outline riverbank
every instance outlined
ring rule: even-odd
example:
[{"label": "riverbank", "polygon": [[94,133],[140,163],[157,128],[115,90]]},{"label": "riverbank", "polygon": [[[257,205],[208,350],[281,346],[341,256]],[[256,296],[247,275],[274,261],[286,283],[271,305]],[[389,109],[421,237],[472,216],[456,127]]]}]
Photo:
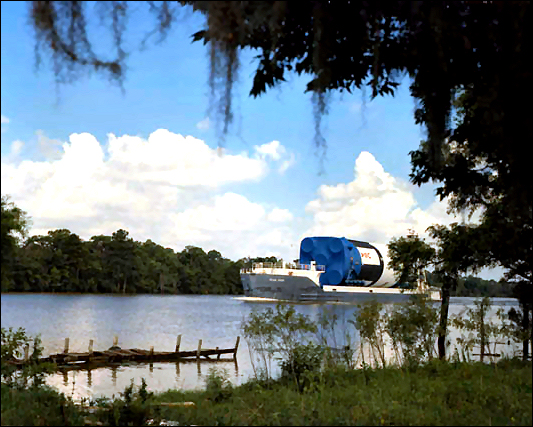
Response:
[{"label": "riverbank", "polygon": [[[232,386],[221,371],[210,371],[204,389],[192,391],[172,390],[155,394],[148,393],[146,389],[126,391],[120,399],[100,401],[101,409],[92,414],[83,412],[57,392],[43,389],[7,390],[2,385],[2,425],[52,425],[77,424],[81,421],[96,425],[122,424],[166,420],[180,423],[175,425],[532,425],[532,363],[506,359],[494,364],[475,362],[456,363],[435,361],[411,368],[349,369],[339,366],[306,377],[300,389],[289,377],[263,383],[253,378],[239,386]],[[195,402],[186,406],[161,406],[160,402]]]},{"label": "riverbank", "polygon": [[349,370],[339,367],[314,376],[305,385],[301,393],[291,380],[279,380],[267,386],[253,380],[237,388],[210,386],[204,394],[189,392],[165,392],[156,397],[161,401],[178,401],[182,399],[195,402],[196,407],[165,408],[161,415],[165,419],[177,420],[181,425],[212,425],[216,424],[235,425],[508,425],[531,425],[532,419],[531,401],[532,397],[531,363],[524,363],[520,361],[503,361],[493,365],[478,363],[452,363],[436,361],[413,369],[403,369],[392,367],[377,369]]}]

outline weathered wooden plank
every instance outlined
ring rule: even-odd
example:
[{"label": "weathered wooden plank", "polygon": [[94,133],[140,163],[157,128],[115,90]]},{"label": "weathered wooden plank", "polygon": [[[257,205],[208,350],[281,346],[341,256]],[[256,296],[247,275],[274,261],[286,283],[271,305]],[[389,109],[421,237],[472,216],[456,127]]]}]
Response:
[{"label": "weathered wooden plank", "polygon": [[[197,349],[189,351],[179,351],[179,347],[181,342],[181,335],[179,335],[176,346],[177,351],[171,352],[166,351],[160,352],[155,352],[152,345],[150,350],[140,349],[121,349],[117,346],[118,340],[117,336],[114,337],[114,346],[107,350],[101,351],[94,351],[92,347],[94,340],[90,340],[88,352],[68,352],[69,339],[65,338],[65,348],[63,353],[54,354],[42,358],[36,363],[53,362],[63,369],[72,367],[86,369],[89,365],[93,366],[111,364],[133,362],[166,362],[195,360],[214,361],[225,361],[229,359],[221,359],[221,355],[228,354],[233,354],[233,360],[235,360],[236,354],[238,348],[240,337],[237,337],[235,348],[229,349],[221,349],[217,347],[214,349],[201,349],[202,340],[199,340]],[[8,362],[19,368],[29,363],[28,356],[29,349],[25,350],[24,359],[20,360],[16,359]],[[209,357],[217,355],[216,360]]]}]

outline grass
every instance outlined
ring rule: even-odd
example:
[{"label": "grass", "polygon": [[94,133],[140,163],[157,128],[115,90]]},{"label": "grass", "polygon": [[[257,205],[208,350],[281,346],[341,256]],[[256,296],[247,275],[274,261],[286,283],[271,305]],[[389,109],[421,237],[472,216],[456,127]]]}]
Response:
[{"label": "grass", "polygon": [[337,368],[318,376],[300,393],[294,384],[279,380],[267,384],[251,381],[238,387],[228,387],[222,400],[211,399],[208,392],[192,392],[170,391],[154,396],[157,402],[194,401],[197,407],[175,408],[164,408],[161,413],[162,418],[178,421],[182,425],[424,425],[532,425],[532,364],[514,360],[501,362],[497,364],[434,362],[408,370],[391,367],[378,369],[348,370]]},{"label": "grass", "polygon": [[[139,420],[152,418],[176,421],[181,425],[532,425],[532,363],[513,359],[490,365],[477,362],[459,362],[455,363],[435,361],[408,369],[395,367],[355,370],[337,367],[315,374],[307,373],[306,385],[301,392],[292,380],[285,378],[268,381],[251,380],[239,386],[232,386],[220,372],[211,372],[204,390],[187,391],[173,390],[146,396],[138,389],[112,403],[112,411],[89,416],[83,414],[60,393],[47,387],[20,389],[2,386],[1,425],[81,425],[86,418],[104,425],[138,425]],[[159,402],[177,402],[190,401],[197,403],[195,407],[160,407]]]},{"label": "grass", "polygon": [[1,425],[15,425],[19,426],[30,425],[83,425],[82,413],[81,415],[74,404],[61,393],[54,389],[46,386],[32,387],[25,389],[9,387],[2,383],[1,390]]}]

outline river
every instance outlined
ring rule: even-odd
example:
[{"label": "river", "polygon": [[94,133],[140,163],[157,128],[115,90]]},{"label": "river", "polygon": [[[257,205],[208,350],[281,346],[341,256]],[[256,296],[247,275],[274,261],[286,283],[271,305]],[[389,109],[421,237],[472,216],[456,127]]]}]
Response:
[{"label": "river", "polygon": [[[58,294],[27,294],[1,294],[1,327],[23,327],[29,335],[41,334],[45,355],[62,352],[65,338],[69,337],[69,352],[87,352],[89,340],[94,340],[93,350],[106,350],[112,345],[114,336],[118,336],[119,347],[147,349],[154,345],[155,351],[174,351],[177,335],[182,335],[180,350],[196,350],[199,338],[203,340],[202,348],[234,348],[237,336],[242,336],[241,325],[243,320],[251,311],[274,307],[274,303],[256,303],[243,301],[231,296],[194,295],[189,296]],[[71,371],[65,374],[59,373],[49,376],[47,382],[76,399],[82,397],[111,396],[120,392],[133,380],[138,386],[144,377],[151,391],[162,391],[172,388],[191,389],[202,388],[212,363],[155,363],[151,365],[122,366],[115,368],[102,368],[89,371]],[[241,338],[236,363],[231,361],[216,363],[217,367],[225,369],[234,385],[241,383],[254,374],[246,341]],[[341,321],[351,318],[357,307],[349,305],[313,305],[295,305],[297,311],[316,319],[323,309],[333,310]],[[451,298],[450,315],[456,314],[472,306],[474,298]],[[494,308],[518,306],[516,299],[494,298]],[[511,344],[503,352],[512,353],[520,346]],[[452,330],[450,334],[452,340],[459,334]]]}]

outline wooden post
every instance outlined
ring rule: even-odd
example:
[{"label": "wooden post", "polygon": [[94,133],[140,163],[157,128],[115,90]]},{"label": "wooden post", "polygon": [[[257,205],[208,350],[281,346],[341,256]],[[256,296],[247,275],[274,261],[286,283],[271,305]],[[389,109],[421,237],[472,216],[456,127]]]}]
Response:
[{"label": "wooden post", "polygon": [[68,337],[66,338],[65,339],[64,352],[62,353],[68,353],[69,349],[69,339]]},{"label": "wooden post", "polygon": [[240,336],[238,336],[236,341],[236,345],[235,346],[233,359],[236,360],[237,352],[240,340]]},{"label": "wooden post", "polygon": [[94,342],[92,338],[89,342],[88,352],[91,353],[93,352],[93,342]]},{"label": "wooden post", "polygon": [[216,349],[217,353],[217,360],[220,360],[220,353],[218,353],[219,348],[217,345]]},{"label": "wooden post", "polygon": [[26,345],[24,349],[24,359],[26,362],[29,358],[29,344],[26,344]]},{"label": "wooden post", "polygon": [[118,337],[119,336],[115,335],[113,341],[113,346],[118,346]]},{"label": "wooden post", "polygon": [[197,359],[201,358],[200,357],[201,347],[202,343],[202,339],[200,339],[198,343],[197,355]]},{"label": "wooden post", "polygon": [[154,346],[151,346],[150,349],[150,358],[153,358],[154,352]]},{"label": "wooden post", "polygon": [[176,353],[179,353],[180,343],[181,345],[181,339],[182,335],[180,333],[177,338],[177,340],[175,350]]}]

